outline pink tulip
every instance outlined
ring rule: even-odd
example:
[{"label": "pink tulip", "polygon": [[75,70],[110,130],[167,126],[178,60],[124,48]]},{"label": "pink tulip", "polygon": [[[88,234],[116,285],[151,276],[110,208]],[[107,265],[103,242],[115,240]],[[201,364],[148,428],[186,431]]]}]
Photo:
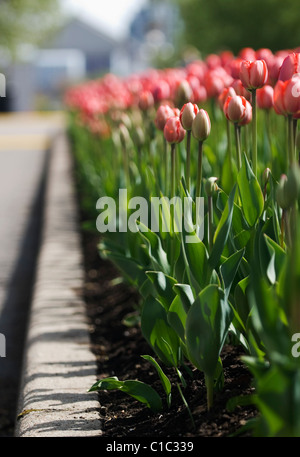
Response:
[{"label": "pink tulip", "polygon": [[260,109],[270,110],[273,106],[273,99],[274,91],[273,87],[269,85],[265,85],[265,86],[259,89],[257,89],[257,104]]},{"label": "pink tulip", "polygon": [[173,116],[174,116],[174,112],[172,108],[167,104],[163,104],[162,106],[161,104],[157,110],[156,115],[154,122],[156,126],[159,130],[163,131],[166,123],[169,118]]},{"label": "pink tulip", "polygon": [[240,78],[245,88],[249,90],[256,89],[263,87],[266,83],[268,79],[268,71],[266,62],[263,60],[255,60],[253,61],[242,61],[240,69]]},{"label": "pink tulip", "polygon": [[236,79],[232,82],[231,87],[234,89],[236,94],[245,97],[249,102],[251,99],[251,92],[246,89],[240,79]]},{"label": "pink tulip", "polygon": [[238,124],[239,126],[243,126],[251,122],[252,120],[252,106],[248,100],[246,100],[245,111],[243,118]]},{"label": "pink tulip", "polygon": [[218,103],[221,109],[223,110],[224,104],[227,98],[230,96],[232,97],[232,96],[236,95],[236,93],[233,87],[227,87],[229,88],[224,88],[222,92],[219,96],[218,99]]},{"label": "pink tulip", "polygon": [[199,111],[199,109],[197,105],[190,102],[184,104],[180,112],[179,118],[184,129],[189,130],[191,130],[193,121]]},{"label": "pink tulip", "polygon": [[145,111],[154,106],[154,98],[152,94],[149,90],[145,90],[141,92],[139,96],[138,103],[139,108],[143,111]]},{"label": "pink tulip", "polygon": [[223,110],[225,115],[227,119],[234,123],[238,124],[249,117],[249,108],[248,106],[249,102],[242,96],[236,95],[234,96],[229,96],[225,101]]},{"label": "pink tulip", "polygon": [[300,73],[300,53],[297,53],[293,52],[286,57],[283,62],[280,70],[278,79],[282,81],[284,81],[288,80],[292,78],[293,74],[298,73]]},{"label": "pink tulip", "polygon": [[184,138],[186,133],[185,129],[182,126],[180,120],[178,116],[171,116],[167,121],[164,128],[164,136],[167,142],[171,144],[180,143]]},{"label": "pink tulip", "polygon": [[246,48],[241,49],[238,55],[238,56],[244,60],[246,60],[251,61],[256,60],[256,53],[254,49],[249,47],[244,47]]},{"label": "pink tulip", "polygon": [[168,83],[168,82],[162,79],[158,81],[157,82],[154,87],[152,92],[154,99],[155,102],[159,102],[160,101],[169,99],[171,93],[169,84]]},{"label": "pink tulip", "polygon": [[285,81],[280,80],[279,79],[274,88],[274,96],[273,98],[275,111],[279,114],[287,115],[292,114],[294,115],[300,111],[300,74],[296,73],[290,79]]}]

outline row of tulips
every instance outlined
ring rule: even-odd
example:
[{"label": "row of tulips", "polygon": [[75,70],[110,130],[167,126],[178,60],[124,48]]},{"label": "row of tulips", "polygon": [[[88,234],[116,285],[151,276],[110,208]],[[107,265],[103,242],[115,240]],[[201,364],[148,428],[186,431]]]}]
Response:
[{"label": "row of tulips", "polygon": [[[245,353],[243,360],[253,374],[256,391],[252,398],[232,400],[255,403],[260,413],[252,425],[254,434],[269,436],[300,436],[300,408],[297,392],[300,374],[299,355],[295,349],[300,330],[300,255],[299,194],[300,179],[297,123],[300,113],[300,55],[295,49],[274,53],[267,49],[255,50],[245,47],[236,58],[229,52],[208,56],[205,61],[192,62],[183,68],[152,70],[124,79],[111,75],[71,88],[65,96],[70,115],[70,136],[73,141],[83,205],[89,214],[92,228],[101,219],[100,255],[113,261],[126,279],[140,292],[141,301],[137,317],[152,354],[144,357],[156,368],[166,394],[167,406],[171,405],[171,385],[161,366],[173,367],[179,378],[177,386],[184,401],[184,388],[190,375],[187,361],[204,374],[207,391],[207,407],[212,409],[215,393],[223,387],[222,349],[226,343],[241,345]],[[145,403],[155,411],[160,411],[164,404],[152,386],[133,380],[121,381],[114,376],[98,381],[90,390],[119,389]],[[138,209],[134,199],[140,195],[149,203],[153,197],[160,197],[159,213]],[[115,201],[127,222],[118,214],[111,224],[111,209],[104,205],[101,197],[109,197]],[[204,218],[198,218],[198,201],[204,201]],[[120,198],[120,189],[126,189],[126,198]],[[189,202],[188,209],[181,207],[184,200]]]}]

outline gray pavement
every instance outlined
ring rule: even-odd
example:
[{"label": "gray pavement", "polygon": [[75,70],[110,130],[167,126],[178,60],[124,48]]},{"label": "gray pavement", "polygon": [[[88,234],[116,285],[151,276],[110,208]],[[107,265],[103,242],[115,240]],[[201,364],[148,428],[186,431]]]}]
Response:
[{"label": "gray pavement", "polygon": [[96,394],[87,394],[87,389],[96,381],[96,361],[90,350],[84,304],[79,294],[83,277],[81,252],[76,213],[77,209],[71,172],[71,160],[64,132],[64,120],[60,114],[40,115],[32,113],[0,117],[0,326],[0,331],[6,338],[6,357],[0,357],[0,415],[8,412],[12,423],[18,415],[14,432],[15,437],[38,436],[101,436],[101,425],[98,412],[99,407]]}]

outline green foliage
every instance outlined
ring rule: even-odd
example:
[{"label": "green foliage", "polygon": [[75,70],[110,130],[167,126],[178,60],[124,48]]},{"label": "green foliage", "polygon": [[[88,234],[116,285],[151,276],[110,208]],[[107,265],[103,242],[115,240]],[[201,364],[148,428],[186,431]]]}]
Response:
[{"label": "green foliage", "polygon": [[298,24],[298,4],[293,0],[288,0],[284,2],[280,0],[243,0],[239,2],[235,0],[175,0],[179,5],[185,27],[182,39],[183,43],[195,47],[204,55],[229,49],[236,53],[242,48],[250,46],[255,49],[270,48],[273,52],[284,48],[289,49],[299,46],[300,38],[300,32]]},{"label": "green foliage", "polygon": [[18,46],[21,44],[42,44],[50,37],[60,24],[62,19],[60,5],[58,0],[2,0],[0,6],[1,6],[0,25],[0,46],[5,48],[9,52],[14,59],[18,54]]},{"label": "green foliage", "polygon": [[89,392],[105,390],[119,390],[129,395],[135,399],[143,403],[154,412],[160,412],[162,409],[162,402],[160,397],[158,394],[151,386],[140,381],[132,380],[121,381],[116,377],[108,377],[96,382],[89,390]]}]

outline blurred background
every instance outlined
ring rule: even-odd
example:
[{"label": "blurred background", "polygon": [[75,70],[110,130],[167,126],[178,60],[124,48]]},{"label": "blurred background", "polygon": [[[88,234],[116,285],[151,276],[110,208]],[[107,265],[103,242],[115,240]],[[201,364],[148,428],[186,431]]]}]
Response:
[{"label": "blurred background", "polygon": [[273,51],[300,46],[299,11],[298,3],[294,0],[244,0],[238,2],[234,0],[77,0],[0,0],[0,70],[6,77],[6,97],[0,97],[0,111],[56,110],[61,108],[61,96],[66,86],[88,78],[97,77],[109,72],[122,76],[141,71],[151,66],[162,67],[182,65],[187,61],[226,49],[236,53],[243,47],[269,48]]}]

